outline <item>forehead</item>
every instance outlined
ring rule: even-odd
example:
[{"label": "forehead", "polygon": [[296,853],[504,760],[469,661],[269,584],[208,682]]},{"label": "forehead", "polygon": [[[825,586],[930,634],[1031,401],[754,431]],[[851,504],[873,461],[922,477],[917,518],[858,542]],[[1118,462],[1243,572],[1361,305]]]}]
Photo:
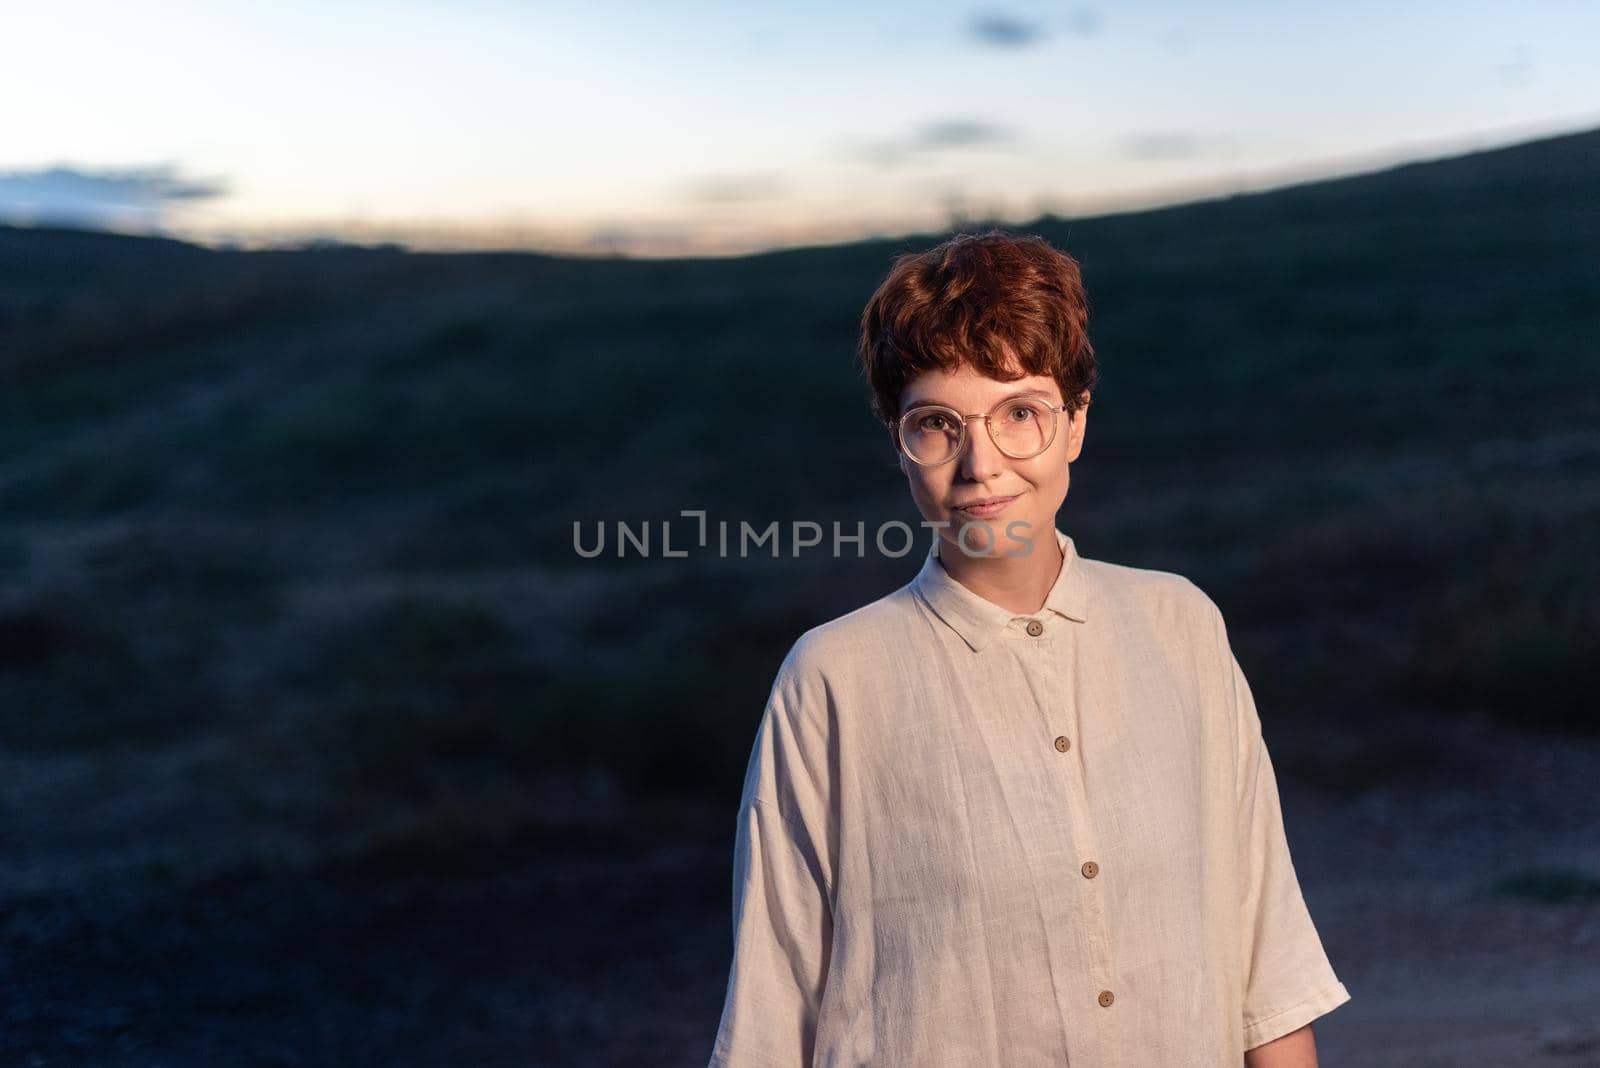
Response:
[{"label": "forehead", "polygon": [[900,397],[902,410],[922,404],[943,404],[965,411],[975,411],[986,408],[1009,396],[1026,391],[1042,391],[1055,403],[1062,403],[1059,387],[1053,378],[1047,375],[1032,375],[1012,380],[1003,380],[990,377],[968,366],[963,366],[953,372],[937,369],[924,372],[905,386]]}]

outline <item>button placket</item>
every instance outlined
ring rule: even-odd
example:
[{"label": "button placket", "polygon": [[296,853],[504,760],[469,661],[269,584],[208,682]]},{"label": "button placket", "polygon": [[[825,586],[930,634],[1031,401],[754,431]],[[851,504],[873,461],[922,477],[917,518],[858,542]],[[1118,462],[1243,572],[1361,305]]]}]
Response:
[{"label": "button placket", "polygon": [[[1046,732],[1044,738],[1063,762],[1038,783],[1054,797],[1038,818],[1049,834],[1038,843],[1040,867],[1063,892],[1041,896],[1039,903],[1044,920],[1042,936],[1053,976],[1073,978],[1054,986],[1057,1015],[1071,1042],[1081,1041],[1106,1051],[1105,1068],[1122,1068],[1120,1014],[1105,1012],[1086,1018],[1083,1006],[1117,978],[1114,935],[1108,923],[1107,887],[1083,878],[1082,863],[1101,852],[1096,816],[1082,773],[1083,725],[1086,717],[1079,705],[1093,698],[1078,684],[1079,638],[1071,621],[1014,615],[996,633],[1021,644],[1004,650],[1024,677],[1029,697]],[[1075,867],[1081,880],[1075,889],[1062,881],[1071,879]]]},{"label": "button placket", "polygon": [[[1062,897],[1062,903],[1071,902],[1071,922],[1083,931],[1085,959],[1075,960],[1065,967],[1078,970],[1087,981],[1076,989],[1076,997],[1093,997],[1101,1007],[1109,1009],[1116,998],[1113,990],[1087,985],[1097,978],[1101,982],[1116,981],[1115,932],[1110,929],[1105,892],[1108,888],[1095,881],[1100,873],[1098,861],[1083,859],[1100,851],[1099,831],[1094,818],[1095,810],[1087,794],[1077,759],[1071,761],[1060,781],[1066,793],[1066,815],[1070,830],[1067,858],[1076,853],[1079,860],[1080,892]],[[1031,639],[1038,648],[1052,647],[1044,661],[1058,693],[1069,695],[1062,710],[1060,726],[1074,725],[1081,732],[1083,711],[1077,707],[1069,681],[1074,637],[1070,628],[1054,627],[1044,634],[1044,623],[1039,623],[1039,634]],[[1103,1049],[1117,1051],[1122,1033],[1115,1014],[1108,1012],[1096,1015],[1093,1028]],[[1082,754],[1074,746],[1083,739],[1063,733],[1052,736],[1052,745],[1059,754]],[[1113,1052],[1106,1064],[1120,1068],[1123,1060]]]}]

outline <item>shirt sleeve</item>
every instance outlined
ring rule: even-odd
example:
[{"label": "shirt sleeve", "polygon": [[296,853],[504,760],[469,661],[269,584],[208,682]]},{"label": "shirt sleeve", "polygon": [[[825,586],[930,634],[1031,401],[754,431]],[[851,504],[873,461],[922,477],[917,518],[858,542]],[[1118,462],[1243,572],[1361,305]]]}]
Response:
[{"label": "shirt sleeve", "polygon": [[1242,1024],[1245,1049],[1252,1049],[1296,1030],[1351,999],[1331,966],[1305,904],[1287,845],[1275,775],[1249,685],[1224,636],[1224,642],[1237,730],[1238,826],[1242,850],[1244,879],[1241,901],[1241,943],[1244,983]]},{"label": "shirt sleeve", "polygon": [[815,741],[794,706],[798,690],[781,672],[753,744],[737,823],[733,867],[733,958],[719,1027],[708,1068],[789,1068],[812,1064],[819,1012],[827,979],[833,934],[830,854],[816,779]]}]

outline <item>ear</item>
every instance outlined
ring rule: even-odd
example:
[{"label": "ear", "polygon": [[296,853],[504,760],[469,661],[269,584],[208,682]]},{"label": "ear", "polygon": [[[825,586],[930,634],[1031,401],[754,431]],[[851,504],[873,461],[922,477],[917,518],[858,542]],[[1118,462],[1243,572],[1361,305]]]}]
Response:
[{"label": "ear", "polygon": [[1080,397],[1082,406],[1073,414],[1070,426],[1067,454],[1067,460],[1069,464],[1076,461],[1081,454],[1086,430],[1086,419],[1089,402],[1089,394],[1086,390]]}]

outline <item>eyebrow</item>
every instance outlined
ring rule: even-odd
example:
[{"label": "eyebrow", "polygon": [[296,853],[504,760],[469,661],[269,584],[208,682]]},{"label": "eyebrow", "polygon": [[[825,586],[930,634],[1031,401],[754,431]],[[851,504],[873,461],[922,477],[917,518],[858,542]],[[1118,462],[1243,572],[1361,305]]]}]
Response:
[{"label": "eyebrow", "polygon": [[[1037,397],[1053,403],[1053,398],[1049,392],[1042,389],[1034,388],[1013,393],[1001,398],[994,403],[998,404],[1010,400],[1026,397]],[[904,405],[903,412],[911,411],[922,407],[937,406],[948,408],[955,411],[960,411],[955,405],[935,400],[923,398]]]}]

